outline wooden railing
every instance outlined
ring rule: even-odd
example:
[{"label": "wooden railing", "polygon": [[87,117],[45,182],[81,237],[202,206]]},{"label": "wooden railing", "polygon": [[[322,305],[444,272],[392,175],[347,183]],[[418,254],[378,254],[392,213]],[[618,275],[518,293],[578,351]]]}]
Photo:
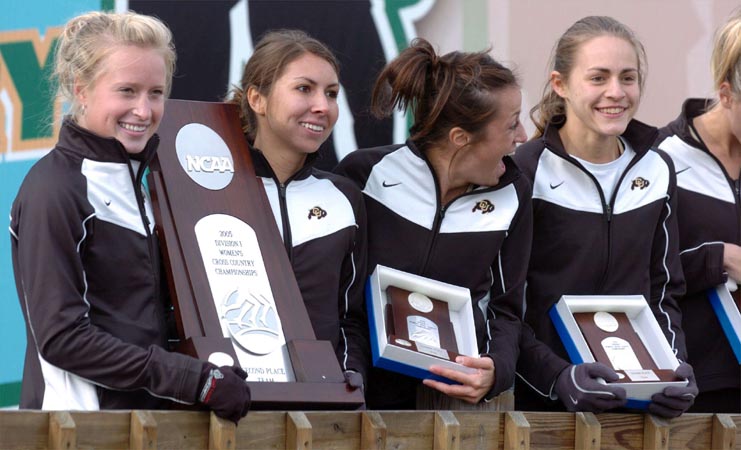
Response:
[{"label": "wooden railing", "polygon": [[206,412],[163,411],[52,412],[22,411],[0,411],[0,449],[85,449],[89,448],[176,449],[395,449],[704,449],[733,449],[741,446],[737,430],[741,423],[741,415],[686,414],[674,420],[663,420],[647,414],[608,414],[574,413],[446,411],[273,412],[250,412],[237,426]]}]

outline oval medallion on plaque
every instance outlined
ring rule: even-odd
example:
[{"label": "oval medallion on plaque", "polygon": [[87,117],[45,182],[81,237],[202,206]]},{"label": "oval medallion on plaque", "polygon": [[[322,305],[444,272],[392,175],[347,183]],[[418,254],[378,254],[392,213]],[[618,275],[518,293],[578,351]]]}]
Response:
[{"label": "oval medallion on plaque", "polygon": [[177,133],[175,143],[178,160],[181,166],[190,178],[202,187],[213,190],[219,190],[225,188],[232,180],[234,173],[234,164],[230,150],[222,138],[213,130],[205,125],[197,123],[189,123],[181,128]]}]

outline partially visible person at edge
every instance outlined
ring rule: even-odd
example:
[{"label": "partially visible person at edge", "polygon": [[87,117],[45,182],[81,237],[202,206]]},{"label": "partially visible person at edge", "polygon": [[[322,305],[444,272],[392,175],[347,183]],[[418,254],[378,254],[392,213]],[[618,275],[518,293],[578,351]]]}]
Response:
[{"label": "partially visible person at edge", "polygon": [[479,356],[457,358],[457,362],[477,370],[471,375],[433,365],[430,371],[460,383],[452,385],[426,379],[420,395],[426,402],[414,403],[419,380],[376,368],[372,370],[367,398],[369,407],[376,409],[491,408],[490,400],[513,385],[521,322],[524,284],[531,239],[531,188],[508,155],[527,137],[520,122],[521,92],[515,75],[484,52],[470,53],[454,52],[438,56],[429,42],[417,38],[412,45],[386,66],[377,79],[372,98],[373,113],[379,116],[389,116],[395,107],[412,112],[415,120],[407,143],[354,151],[343,159],[336,170],[355,181],[365,194],[369,233],[369,274],[378,264],[468,288],[471,294]]},{"label": "partially visible person at edge", "polygon": [[710,304],[707,291],[728,281],[734,290],[741,279],[741,117],[741,10],[737,10],[717,32],[712,55],[712,73],[717,97],[713,99],[687,99],[678,118],[660,130],[656,144],[671,157],[677,170],[679,239],[680,255],[688,292],[679,302],[684,318],[682,325],[686,333],[689,361],[695,369],[700,393],[690,412],[741,413],[741,370],[738,362]]},{"label": "partially visible person at edge", "polygon": [[218,416],[237,422],[249,411],[250,393],[242,368],[217,366],[188,356],[167,351],[166,315],[168,310],[151,207],[142,183],[143,174],[158,145],[157,131],[171,84],[175,55],[170,31],[157,19],[139,14],[90,12],[69,20],[60,36],[55,63],[60,95],[70,104],[69,116],[64,117],[57,146],[30,169],[12,205],[10,227],[14,275],[27,329],[27,347],[20,402],[20,408],[52,410],[165,409],[173,403],[200,404],[215,411]]},{"label": "partially visible person at edge", "polygon": [[339,67],[334,54],[322,43],[300,30],[279,30],[269,32],[261,38],[244,69],[240,85],[232,90],[230,102],[239,105],[242,123],[256,172],[266,190],[276,222],[279,228],[317,339],[331,342],[350,389],[363,388],[369,359],[368,329],[363,292],[366,269],[366,217],[362,194],[348,179],[315,168],[319,147],[329,136],[338,118]]},{"label": "partially visible person at edge", "polygon": [[685,340],[676,298],[685,292],[678,250],[676,177],[669,156],[652,148],[658,130],[633,119],[639,105],[646,72],[645,51],[631,29],[612,18],[592,16],[579,19],[559,38],[552,57],[552,70],[541,101],[530,112],[537,129],[536,137],[518,148],[514,159],[533,184],[534,233],[526,293],[527,310],[523,329],[515,397],[517,410],[561,409],[600,412],[626,405],[626,390],[599,381],[618,381],[619,375],[611,368],[598,362],[572,365],[548,313],[563,295],[641,295],[646,299],[670,347],[681,362],[675,373],[689,382],[687,387],[670,386],[653,396],[647,407],[651,413],[672,418],[687,410],[697,394],[692,368],[686,361]]}]

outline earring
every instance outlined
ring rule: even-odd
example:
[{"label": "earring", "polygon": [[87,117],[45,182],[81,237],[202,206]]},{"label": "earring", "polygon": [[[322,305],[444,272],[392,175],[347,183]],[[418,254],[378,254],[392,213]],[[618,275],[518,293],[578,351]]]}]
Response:
[{"label": "earring", "polygon": [[83,116],[86,114],[86,106],[84,103],[81,107],[81,111],[80,115]]}]

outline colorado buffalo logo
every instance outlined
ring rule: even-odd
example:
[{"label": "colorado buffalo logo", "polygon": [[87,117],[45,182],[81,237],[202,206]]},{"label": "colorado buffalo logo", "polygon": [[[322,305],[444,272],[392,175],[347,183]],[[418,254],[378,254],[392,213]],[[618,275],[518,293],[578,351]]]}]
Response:
[{"label": "colorado buffalo logo", "polygon": [[650,182],[647,180],[641,177],[636,177],[638,178],[633,179],[631,185],[631,190],[633,190],[637,188],[641,190],[642,190],[649,186]]},{"label": "colorado buffalo logo", "polygon": [[473,208],[472,207],[472,212],[481,211],[482,214],[491,213],[495,208],[494,204],[492,204],[489,200],[485,199],[477,202]]},{"label": "colorado buffalo logo", "polygon": [[311,208],[308,215],[308,217],[309,221],[312,217],[316,217],[317,219],[321,219],[327,216],[327,212],[320,207],[318,206],[314,206],[316,207]]}]

